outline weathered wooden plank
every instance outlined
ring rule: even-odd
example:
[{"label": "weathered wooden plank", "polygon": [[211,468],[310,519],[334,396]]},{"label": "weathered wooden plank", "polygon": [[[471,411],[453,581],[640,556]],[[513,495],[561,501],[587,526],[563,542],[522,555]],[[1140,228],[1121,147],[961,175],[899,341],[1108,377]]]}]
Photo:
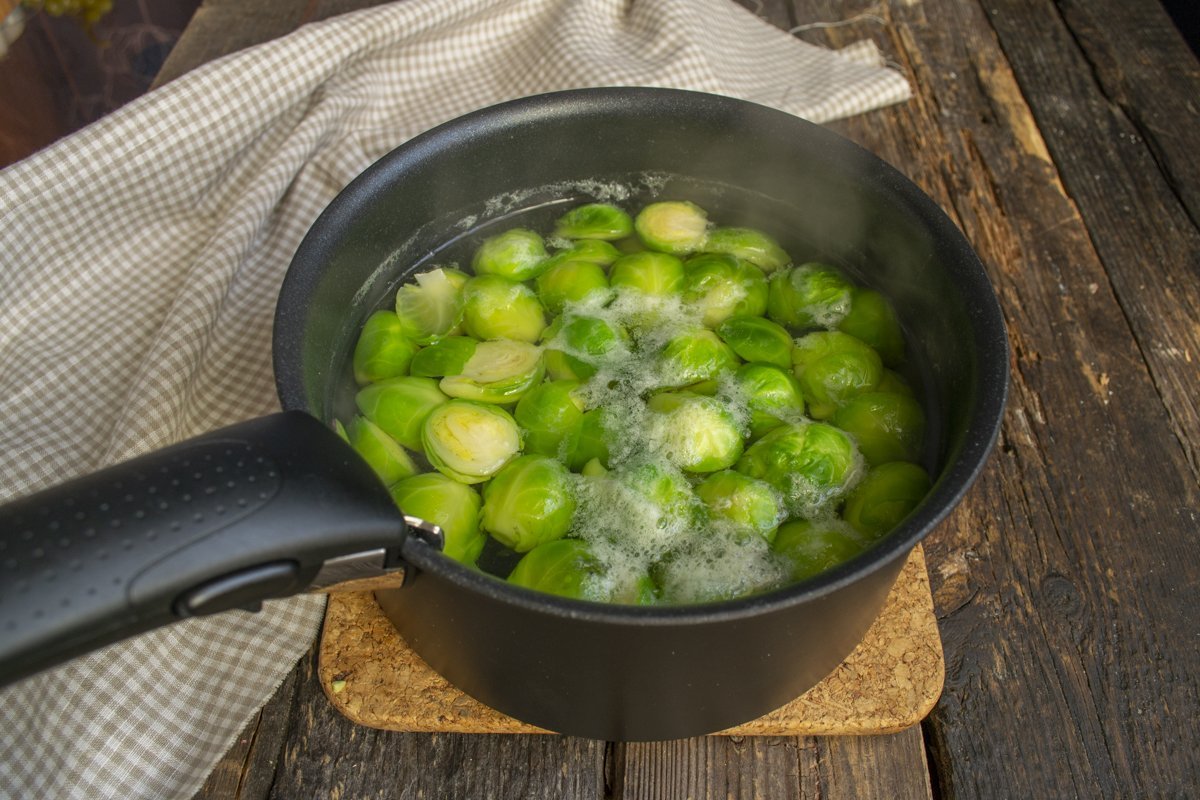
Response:
[{"label": "weathered wooden plank", "polygon": [[614,779],[614,796],[623,800],[711,800],[715,798],[770,798],[774,800],[796,800],[800,798],[798,749],[802,740],[792,737],[700,737],[691,739],[651,743],[634,743],[615,746],[615,755],[621,767]]}]

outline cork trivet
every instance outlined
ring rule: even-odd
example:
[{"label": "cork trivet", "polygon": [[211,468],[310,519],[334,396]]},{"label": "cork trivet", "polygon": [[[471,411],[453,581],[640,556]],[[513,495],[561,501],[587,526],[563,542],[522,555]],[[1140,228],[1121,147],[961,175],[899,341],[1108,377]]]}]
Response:
[{"label": "cork trivet", "polygon": [[[920,721],[936,703],[943,684],[944,664],[922,548],[918,546],[905,564],[879,616],[857,648],[829,676],[800,697],[761,718],[721,732],[725,735],[816,735],[896,732]],[[546,733],[541,729],[518,721],[484,705],[456,689],[424,663],[405,643],[367,592],[340,592],[330,595],[319,652],[319,677],[332,705],[355,723],[382,729],[417,732],[498,733]]]}]

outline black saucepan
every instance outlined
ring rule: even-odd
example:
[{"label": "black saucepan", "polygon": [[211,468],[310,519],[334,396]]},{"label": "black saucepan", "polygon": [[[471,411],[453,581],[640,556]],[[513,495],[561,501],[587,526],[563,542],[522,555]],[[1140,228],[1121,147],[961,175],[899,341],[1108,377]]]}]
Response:
[{"label": "black saucepan", "polygon": [[[1007,391],[1007,341],[995,295],[974,252],[938,207],[898,172],[848,141],[789,115],[732,98],[663,89],[595,89],[540,95],[484,109],[424,133],[384,157],[351,183],[318,219],[294,257],[279,298],[274,337],[275,372],[284,412],[172,447],[0,508],[0,681],[10,682],[96,647],[184,617],[242,608],[349,578],[404,569],[404,584],[375,593],[380,605],[418,654],[452,683],[500,711],[551,730],[602,739],[655,740],[707,733],[755,718],[801,694],[834,668],[855,646],[877,614],[910,549],[947,515],[979,473],[997,434]],[[915,513],[867,553],[809,582],[742,600],[688,607],[608,606],[534,594],[442,557],[437,530],[402,515],[367,466],[328,427],[353,413],[350,353],[362,322],[410,275],[509,225],[543,228],[571,204],[597,198],[642,202],[651,197],[691,199],[722,223],[766,228],[792,252],[833,262],[892,299],[902,319],[930,422],[926,458],[935,487]]]}]

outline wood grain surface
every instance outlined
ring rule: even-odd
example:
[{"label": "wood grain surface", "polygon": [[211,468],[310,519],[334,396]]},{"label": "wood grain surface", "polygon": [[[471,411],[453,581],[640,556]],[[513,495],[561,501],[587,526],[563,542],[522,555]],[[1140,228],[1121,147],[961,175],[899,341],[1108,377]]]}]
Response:
[{"label": "wood grain surface", "polygon": [[[931,195],[960,225],[984,261],[1002,303],[1013,347],[1013,392],[997,452],[962,506],[925,543],[948,672],[943,696],[923,726],[890,736],[707,738],[626,746],[556,737],[392,734],[351,725],[326,703],[308,659],[281,689],[198,797],[313,797],[824,798],[1194,797],[1200,781],[1200,756],[1193,731],[1200,714],[1200,642],[1193,616],[1200,603],[1197,531],[1200,461],[1200,324],[1200,65],[1155,0],[845,0],[745,0],[746,7],[809,41],[837,46],[868,37],[910,78],[916,94],[910,102],[830,125],[895,165]],[[186,44],[205,56],[187,64],[184,51],[168,65],[178,73],[231,48],[284,33],[288,28],[249,24],[232,40],[210,26]],[[333,4],[274,1],[277,19],[318,18]],[[213,13],[232,4],[209,0]]]}]

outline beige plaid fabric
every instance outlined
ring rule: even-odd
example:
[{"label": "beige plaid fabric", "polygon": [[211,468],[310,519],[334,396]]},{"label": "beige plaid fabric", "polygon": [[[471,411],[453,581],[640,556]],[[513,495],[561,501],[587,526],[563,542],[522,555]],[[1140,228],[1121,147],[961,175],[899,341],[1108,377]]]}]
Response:
[{"label": "beige plaid fabric", "polygon": [[[323,206],[362,169],[407,138],[465,112],[514,97],[587,85],[656,85],[710,91],[771,105],[818,122],[903,100],[910,92],[902,76],[883,68],[869,45],[834,54],[799,41],[726,0],[411,0],[332,19],[198,69],[0,175],[0,498],[13,497],[171,442],[276,409],[270,354],[271,323],[277,290],[294,249]],[[0,699],[0,797],[188,798],[312,641],[324,607],[321,597],[271,602],[258,616],[240,612],[181,624],[122,643],[6,689]]]}]

